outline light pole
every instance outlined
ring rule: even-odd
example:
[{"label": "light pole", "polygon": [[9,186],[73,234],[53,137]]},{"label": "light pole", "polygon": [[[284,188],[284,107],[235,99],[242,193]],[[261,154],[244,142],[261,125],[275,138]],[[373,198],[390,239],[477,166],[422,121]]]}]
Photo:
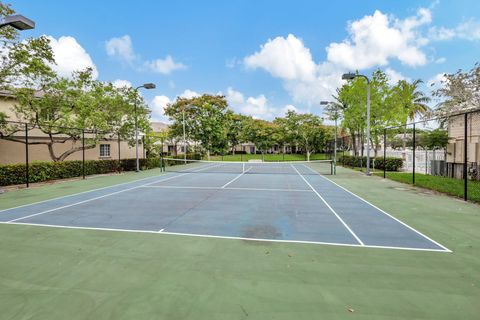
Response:
[{"label": "light pole", "polygon": [[6,26],[10,26],[16,29],[21,31],[24,30],[34,29],[35,27],[35,22],[21,15],[9,15],[11,16],[7,16],[2,20],[0,22],[0,28],[2,28]]},{"label": "light pole", "polygon": [[370,170],[370,81],[368,77],[364,75],[360,74],[350,73],[346,73],[342,75],[342,79],[345,80],[351,80],[357,77],[362,77],[366,79],[367,81],[367,122],[366,120],[367,128],[367,154],[366,175],[369,176],[371,175]]},{"label": "light pole", "polygon": [[186,164],[187,157],[186,142],[186,137],[185,120],[185,107],[183,107],[182,110],[182,117],[183,135],[183,146],[184,160],[184,164]]},{"label": "light pole", "polygon": [[137,106],[137,101],[138,89],[143,88],[148,89],[152,89],[156,88],[155,84],[151,83],[147,83],[142,85],[135,88],[136,93],[134,102],[134,106],[135,126],[135,136],[136,156],[136,172],[139,172],[139,162],[138,147],[139,149],[138,142],[138,127]]},{"label": "light pole", "polygon": [[[330,110],[327,111],[329,111],[333,110],[334,114],[333,113],[333,118],[335,122],[334,142],[334,157],[333,161],[334,165],[334,174],[336,174],[337,154],[337,130],[338,132],[337,126],[337,122],[339,114],[338,113],[338,109],[334,102],[328,101],[322,101],[321,100],[320,105],[332,105],[335,107]],[[329,118],[332,119],[332,117],[330,114]]]}]

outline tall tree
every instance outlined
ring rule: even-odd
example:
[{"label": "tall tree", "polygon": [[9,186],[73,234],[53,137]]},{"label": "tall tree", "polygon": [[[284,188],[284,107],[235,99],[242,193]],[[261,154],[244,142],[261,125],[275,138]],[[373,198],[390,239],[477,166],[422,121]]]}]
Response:
[{"label": "tall tree", "polygon": [[393,89],[397,103],[399,107],[399,111],[398,115],[401,122],[405,127],[404,136],[404,150],[406,147],[407,138],[406,135],[406,127],[409,120],[413,122],[417,115],[424,116],[431,110],[427,104],[431,99],[421,91],[419,87],[423,82],[422,80],[418,79],[410,83],[405,80],[400,80]]},{"label": "tall tree", "polygon": [[175,102],[168,105],[165,109],[165,114],[174,122],[171,126],[172,134],[178,137],[183,136],[183,113],[185,113],[185,129],[188,139],[200,142],[207,154],[209,160],[211,152],[223,152],[227,146],[227,129],[229,117],[229,113],[228,104],[224,96],[204,94],[202,96],[190,98],[178,98]]},{"label": "tall tree", "polygon": [[[135,94],[133,89],[120,90],[108,84],[93,80],[91,68],[81,72],[74,72],[72,79],[60,78],[53,78],[43,82],[41,92],[31,88],[17,88],[15,92],[18,102],[13,109],[20,120],[29,123],[29,129],[41,132],[42,139],[32,140],[28,144],[42,145],[46,146],[53,161],[62,161],[72,154],[81,150],[94,148],[100,139],[111,137],[115,135],[124,137],[133,137],[133,101]],[[0,128],[0,137],[14,142],[25,143],[25,139],[17,134],[24,131],[24,127],[16,124],[4,123]],[[148,110],[142,102],[139,108],[140,128],[145,131],[148,126]],[[84,148],[81,142],[83,129],[86,129],[86,143]],[[59,144],[65,146],[60,152],[55,146]],[[133,138],[129,141],[133,143]]]},{"label": "tall tree", "polygon": [[259,119],[255,119],[251,117],[246,117],[243,119],[242,130],[242,137],[243,141],[247,141],[253,143],[257,149],[261,151],[262,155],[275,144],[274,134],[276,126],[271,122]]},{"label": "tall tree", "polygon": [[439,103],[439,107],[436,111],[440,115],[448,114],[454,112],[463,111],[471,109],[476,109],[480,108],[480,64],[476,63],[472,69],[468,71],[460,70],[453,74],[445,74],[445,79],[443,80],[439,89],[434,90],[433,95],[443,100]]}]

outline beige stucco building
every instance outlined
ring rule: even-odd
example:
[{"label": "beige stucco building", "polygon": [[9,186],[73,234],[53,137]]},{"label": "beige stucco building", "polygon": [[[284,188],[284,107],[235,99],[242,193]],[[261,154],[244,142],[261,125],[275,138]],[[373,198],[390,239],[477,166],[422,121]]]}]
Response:
[{"label": "beige stucco building", "polygon": [[[108,137],[101,141],[93,148],[85,150],[85,160],[122,159],[135,158],[135,148],[128,145],[127,141],[118,140],[116,137]],[[49,137],[47,136],[38,129],[28,129],[28,154],[29,162],[38,161],[53,161],[46,144],[35,144],[49,141]],[[25,163],[26,157],[26,147],[25,143],[18,142],[0,138],[0,164],[6,164]],[[5,113],[8,121],[15,121],[19,120],[13,110],[16,103],[15,97],[7,91],[0,91],[0,112]],[[53,146],[54,155],[58,156],[69,150],[82,147],[82,139],[75,141],[71,139],[66,140],[67,136],[58,135],[54,138],[56,142]],[[25,141],[25,135],[24,125],[18,123],[17,127],[22,130],[16,133],[12,136],[16,140]],[[65,160],[82,160],[83,155],[81,149],[65,157]],[[142,144],[140,144],[139,157],[142,158],[146,155]],[[86,141],[88,141],[89,134],[85,134]],[[65,142],[59,143],[64,140]]]}]

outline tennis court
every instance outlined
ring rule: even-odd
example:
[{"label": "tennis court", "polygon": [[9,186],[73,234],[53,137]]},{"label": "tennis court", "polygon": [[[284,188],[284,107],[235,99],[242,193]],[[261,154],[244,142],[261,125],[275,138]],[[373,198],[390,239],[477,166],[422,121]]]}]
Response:
[{"label": "tennis court", "polygon": [[450,252],[447,248],[327,178],[331,171],[331,161],[320,161],[281,163],[233,163],[220,162],[167,160],[166,172],[153,177],[0,211],[1,223],[138,232],[228,238],[261,241],[293,242],[349,246]]}]

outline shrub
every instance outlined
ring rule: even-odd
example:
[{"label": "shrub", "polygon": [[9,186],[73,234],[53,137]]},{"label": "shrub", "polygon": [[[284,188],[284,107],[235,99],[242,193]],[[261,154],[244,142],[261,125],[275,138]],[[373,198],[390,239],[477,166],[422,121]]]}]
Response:
[{"label": "shrub", "polygon": [[[32,162],[29,166],[29,179],[30,183],[70,178],[82,176],[83,172],[83,166],[82,161],[65,161],[61,162]],[[85,160],[85,175],[103,174],[115,172],[128,171],[134,171],[136,167],[135,159],[124,159],[120,161],[116,160]],[[0,165],[0,186],[20,184],[26,183],[26,166],[23,164],[14,164],[12,165]],[[159,158],[148,158],[146,159],[140,159],[140,167],[143,169],[150,169],[161,166]]]},{"label": "shrub", "polygon": [[[397,171],[401,168],[403,164],[403,159],[399,158],[388,157],[384,159],[383,157],[378,157],[376,158],[372,158],[370,164],[371,169],[375,164],[375,168],[381,170],[386,169],[386,171]],[[345,166],[354,167],[366,167],[366,157],[344,155],[339,158],[339,163]]]}]

